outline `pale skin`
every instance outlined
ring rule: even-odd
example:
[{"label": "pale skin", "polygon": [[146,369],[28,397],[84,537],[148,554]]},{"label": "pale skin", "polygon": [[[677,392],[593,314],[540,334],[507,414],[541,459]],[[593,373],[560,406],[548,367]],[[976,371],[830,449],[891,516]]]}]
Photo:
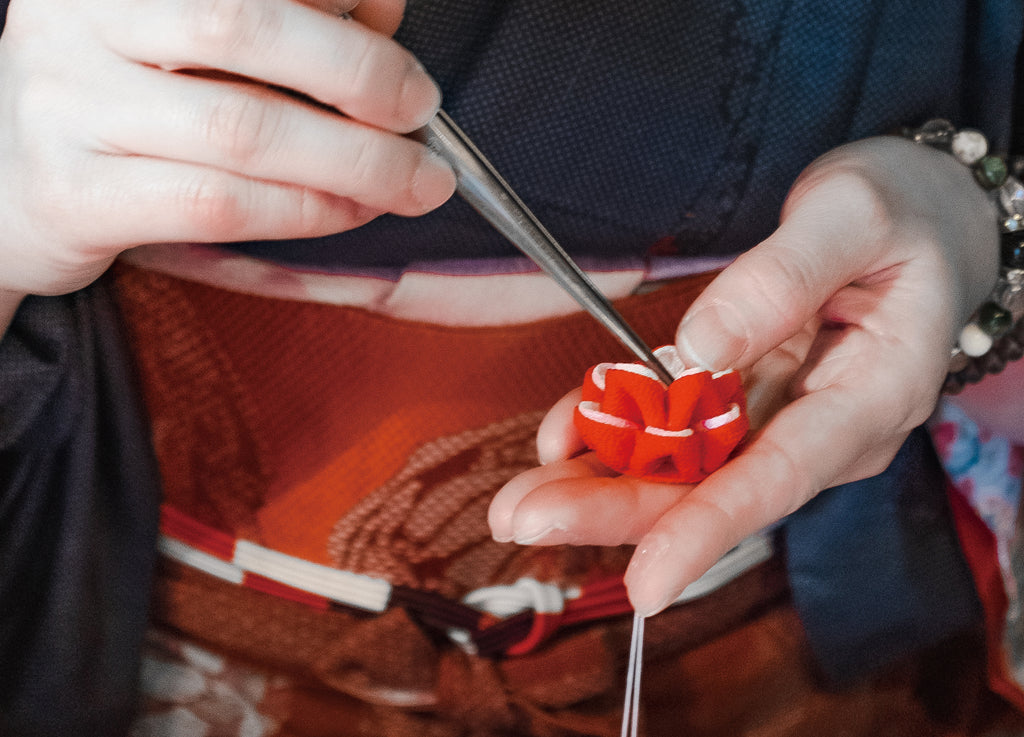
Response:
[{"label": "pale skin", "polygon": [[[413,217],[433,209],[451,197],[455,182],[449,167],[404,135],[428,122],[440,104],[440,91],[411,55],[389,37],[401,19],[405,0],[308,0],[306,4],[284,0],[103,0],[94,2],[13,0],[0,46],[0,253],[0,324],[4,328],[26,294],[61,294],[83,287],[103,272],[120,251],[143,243],[289,238],[324,235],[357,227],[386,211]],[[279,87],[297,91],[334,111],[284,93]],[[337,17],[349,10],[360,23]]]},{"label": "pale skin", "polygon": [[[402,136],[427,122],[441,103],[437,88],[407,52],[391,39],[405,8],[400,0],[126,0],[12,0],[0,53],[0,333],[26,294],[64,294],[90,284],[123,251],[139,244],[313,237],[355,228],[386,212],[415,217],[443,204],[454,192],[454,175],[424,148]],[[633,604],[644,614],[655,613],[741,539],[792,511],[826,487],[876,474],[890,462],[906,435],[932,412],[958,328],[987,293],[997,275],[996,215],[964,167],[944,154],[899,139],[877,138],[850,144],[819,159],[799,178],[788,197],[777,233],[732,264],[682,317],[677,345],[690,362],[712,368],[737,367],[746,373],[756,433],[743,452],[698,486],[654,484],[611,475],[583,450],[570,422],[574,393],[552,408],[537,436],[542,465],[519,476],[499,491],[490,508],[490,525],[496,539],[533,544],[637,544],[626,578]],[[350,10],[358,23],[337,17]]]},{"label": "pale skin", "polygon": [[[735,367],[746,372],[755,434],[745,449],[698,486],[651,483],[609,474],[583,447],[570,418],[578,393],[567,396],[547,415],[537,436],[541,466],[515,477],[493,499],[489,518],[494,538],[532,544],[637,545],[625,577],[631,600],[640,614],[656,614],[740,540],[790,513],[825,488],[877,474],[887,466],[910,431],[928,418],[937,400],[957,331],[994,282],[997,266],[995,214],[964,167],[945,154],[895,138],[877,138],[841,147],[812,164],[796,182],[785,204],[778,231],[725,270],[685,313],[675,343],[689,363],[715,369]],[[1002,404],[1021,408],[1015,392],[1009,392]]]}]

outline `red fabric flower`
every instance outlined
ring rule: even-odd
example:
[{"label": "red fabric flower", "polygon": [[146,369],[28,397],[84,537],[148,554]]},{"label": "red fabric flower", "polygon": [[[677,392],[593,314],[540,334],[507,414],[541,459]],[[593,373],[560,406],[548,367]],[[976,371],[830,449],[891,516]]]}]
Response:
[{"label": "red fabric flower", "polygon": [[742,382],[738,372],[731,370],[715,373],[697,369],[685,369],[672,347],[663,347],[656,352],[676,378],[667,388],[651,370],[638,363],[602,363],[591,368],[585,375],[582,400],[576,407],[574,421],[585,442],[609,468],[624,474],[655,481],[697,483],[721,466],[744,438],[749,428]]}]

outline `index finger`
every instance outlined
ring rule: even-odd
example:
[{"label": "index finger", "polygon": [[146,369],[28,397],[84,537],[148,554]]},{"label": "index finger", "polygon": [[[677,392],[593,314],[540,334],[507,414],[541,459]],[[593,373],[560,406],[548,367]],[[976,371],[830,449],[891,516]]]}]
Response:
[{"label": "index finger", "polygon": [[421,127],[435,114],[440,104],[440,91],[412,54],[388,37],[365,26],[288,0],[153,0],[149,2],[109,2],[96,19],[96,31],[114,51],[139,62],[170,69],[214,69],[298,91],[373,126],[405,133]]}]

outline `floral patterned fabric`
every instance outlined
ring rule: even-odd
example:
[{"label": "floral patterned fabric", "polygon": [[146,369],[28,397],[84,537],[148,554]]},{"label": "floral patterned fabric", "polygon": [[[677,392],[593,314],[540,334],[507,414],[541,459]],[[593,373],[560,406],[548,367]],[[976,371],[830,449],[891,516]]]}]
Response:
[{"label": "floral patterned fabric", "polygon": [[929,425],[936,448],[959,496],[972,507],[994,536],[996,554],[1007,601],[1003,648],[1007,656],[1009,669],[1018,684],[1024,684],[1024,622],[1021,599],[1021,576],[1024,571],[1024,550],[1021,545],[1018,511],[1024,474],[1024,449],[978,425],[953,402],[947,401],[940,404]]}]

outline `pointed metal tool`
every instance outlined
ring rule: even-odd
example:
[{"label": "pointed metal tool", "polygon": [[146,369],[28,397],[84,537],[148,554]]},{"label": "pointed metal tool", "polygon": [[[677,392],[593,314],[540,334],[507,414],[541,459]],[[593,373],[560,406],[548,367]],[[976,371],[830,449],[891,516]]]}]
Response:
[{"label": "pointed metal tool", "polygon": [[456,175],[458,193],[490,223],[554,280],[666,384],[674,381],[671,374],[615,308],[564,250],[468,137],[442,109],[424,128],[411,136],[427,146],[452,166]]}]

